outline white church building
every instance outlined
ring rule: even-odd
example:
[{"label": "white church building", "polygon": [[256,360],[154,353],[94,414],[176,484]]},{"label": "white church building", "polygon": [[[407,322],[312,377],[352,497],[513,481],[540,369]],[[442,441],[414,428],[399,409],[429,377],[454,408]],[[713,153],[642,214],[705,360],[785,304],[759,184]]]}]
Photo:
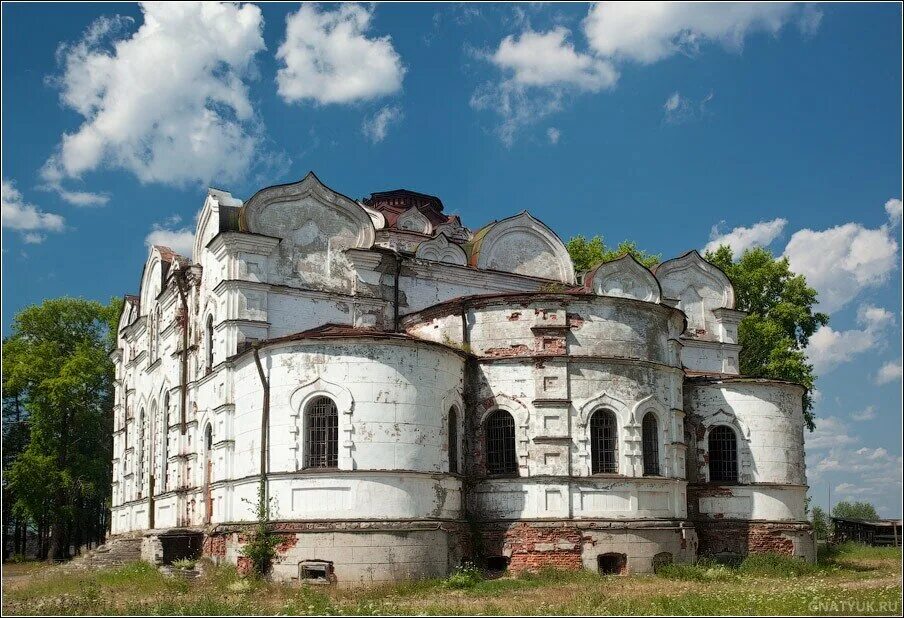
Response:
[{"label": "white church building", "polygon": [[659,563],[693,561],[701,554],[731,559],[766,550],[813,559],[814,541],[805,513],[806,480],[801,385],[739,376],[737,326],[742,318],[728,277],[694,251],[659,264],[652,272],[628,255],[577,274],[559,236],[525,211],[473,231],[445,212],[440,198],[405,190],[381,192],[359,201],[338,193],[310,173],[301,182],[264,188],[245,201],[211,188],[198,219],[193,254],[181,257],[166,247],[151,247],[137,295],[126,297],[113,358],[116,367],[112,535],[143,536],[148,560],[167,561],[175,555],[168,544],[188,537],[212,560],[249,567],[241,552],[262,483],[273,506],[272,527],[282,537],[271,576],[283,580],[326,580],[348,585],[445,574],[466,560],[515,571],[551,566],[619,573],[652,571]]}]

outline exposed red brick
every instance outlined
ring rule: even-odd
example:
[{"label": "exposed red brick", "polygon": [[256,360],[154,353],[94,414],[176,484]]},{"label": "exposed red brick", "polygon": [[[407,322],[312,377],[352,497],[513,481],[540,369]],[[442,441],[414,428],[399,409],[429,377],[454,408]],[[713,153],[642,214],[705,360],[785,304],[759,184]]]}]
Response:
[{"label": "exposed red brick", "polygon": [[582,327],[585,321],[579,314],[575,313],[567,313],[566,315],[568,323],[573,329],[578,329]]},{"label": "exposed red brick", "polygon": [[517,321],[520,317],[520,312],[513,312],[508,318],[509,321]]},{"label": "exposed red brick", "polygon": [[531,571],[549,567],[571,570],[578,570],[582,568],[581,556],[583,539],[582,533],[576,527],[537,527],[524,522],[514,524],[503,530],[482,531],[484,556],[505,555],[510,556],[509,570],[513,572]]},{"label": "exposed red brick", "polygon": [[528,355],[532,352],[528,346],[521,344],[513,345],[507,348],[502,347],[498,348],[489,348],[485,350],[485,355],[493,357],[507,357]]},{"label": "exposed red brick", "polygon": [[280,535],[281,541],[276,547],[277,553],[281,554],[285,554],[289,550],[293,548],[297,544],[298,540],[297,535],[293,534],[287,535]]}]

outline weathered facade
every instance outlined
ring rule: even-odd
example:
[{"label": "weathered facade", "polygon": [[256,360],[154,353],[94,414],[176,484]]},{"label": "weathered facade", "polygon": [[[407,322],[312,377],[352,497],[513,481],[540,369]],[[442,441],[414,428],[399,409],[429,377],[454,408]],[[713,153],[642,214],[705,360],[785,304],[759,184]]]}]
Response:
[{"label": "weathered facade", "polygon": [[649,270],[628,256],[576,275],[562,241],[526,211],[471,232],[434,197],[407,191],[376,193],[360,202],[338,194],[310,174],[300,182],[263,189],[244,203],[224,191],[210,190],[200,215],[191,257],[153,246],[143,272],[139,296],[126,298],[116,352],[113,534],[144,534],[147,557],[162,557],[161,541],[191,531],[202,534],[205,555],[246,566],[241,550],[262,481],[275,507],[273,528],[283,536],[272,576],[282,579],[325,579],[349,584],[446,574],[465,558],[515,570],[552,566],[642,572],[668,561],[692,561],[702,553],[732,557],[752,551],[777,551],[812,559],[814,542],[804,512],[806,486],[800,385],[738,376],[737,311],[728,277],[694,251]]}]

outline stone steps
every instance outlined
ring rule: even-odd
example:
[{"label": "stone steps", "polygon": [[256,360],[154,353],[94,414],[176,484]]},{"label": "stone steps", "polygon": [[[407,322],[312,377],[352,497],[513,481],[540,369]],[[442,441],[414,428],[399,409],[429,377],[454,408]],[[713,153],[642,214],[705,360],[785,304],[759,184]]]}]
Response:
[{"label": "stone steps", "polygon": [[123,537],[109,540],[104,544],[74,559],[70,564],[73,568],[86,569],[95,569],[120,566],[140,560],[142,539],[133,537]]}]

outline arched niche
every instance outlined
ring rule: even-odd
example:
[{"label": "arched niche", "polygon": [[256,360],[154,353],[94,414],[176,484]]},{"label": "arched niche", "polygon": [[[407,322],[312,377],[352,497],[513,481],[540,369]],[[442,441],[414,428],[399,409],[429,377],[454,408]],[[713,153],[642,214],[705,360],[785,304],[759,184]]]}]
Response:
[{"label": "arched niche", "polygon": [[712,311],[720,308],[735,309],[735,296],[733,287],[725,272],[705,260],[697,251],[693,250],[680,257],[667,261],[657,266],[654,272],[660,284],[664,296],[678,301],[678,307],[686,314],[688,322],[687,331],[698,334],[713,333],[717,331],[717,321]]},{"label": "arched niche", "polygon": [[153,306],[156,299],[163,289],[168,275],[172,266],[179,258],[170,248],[157,245],[153,245],[150,249],[142,274],[141,281],[139,308],[142,315],[147,315]]},{"label": "arched niche", "polygon": [[575,282],[574,271],[570,257],[563,243],[553,231],[524,210],[518,215],[490,224],[475,234],[472,246],[471,264],[482,269],[488,269],[559,281],[570,284]]},{"label": "arched niche", "polygon": [[467,264],[467,257],[463,249],[458,245],[449,241],[445,234],[441,234],[431,239],[421,242],[417,247],[415,255],[416,258],[426,260],[464,266]]},{"label": "arched niche", "polygon": [[628,298],[657,303],[661,301],[661,287],[655,276],[630,254],[625,254],[619,258],[599,265],[587,273],[584,279],[585,287],[591,292],[598,295]]},{"label": "arched niche", "polygon": [[417,207],[411,207],[400,215],[396,221],[395,228],[401,230],[415,232],[420,234],[429,235],[432,233],[432,225],[425,215],[421,213]]},{"label": "arched niche", "polygon": [[343,252],[350,248],[370,248],[374,243],[375,229],[371,216],[355,201],[326,187],[312,172],[299,182],[262,189],[246,202],[241,215],[242,230],[281,239],[273,258],[273,272],[281,283],[333,289],[350,288],[353,278],[351,267]]}]

